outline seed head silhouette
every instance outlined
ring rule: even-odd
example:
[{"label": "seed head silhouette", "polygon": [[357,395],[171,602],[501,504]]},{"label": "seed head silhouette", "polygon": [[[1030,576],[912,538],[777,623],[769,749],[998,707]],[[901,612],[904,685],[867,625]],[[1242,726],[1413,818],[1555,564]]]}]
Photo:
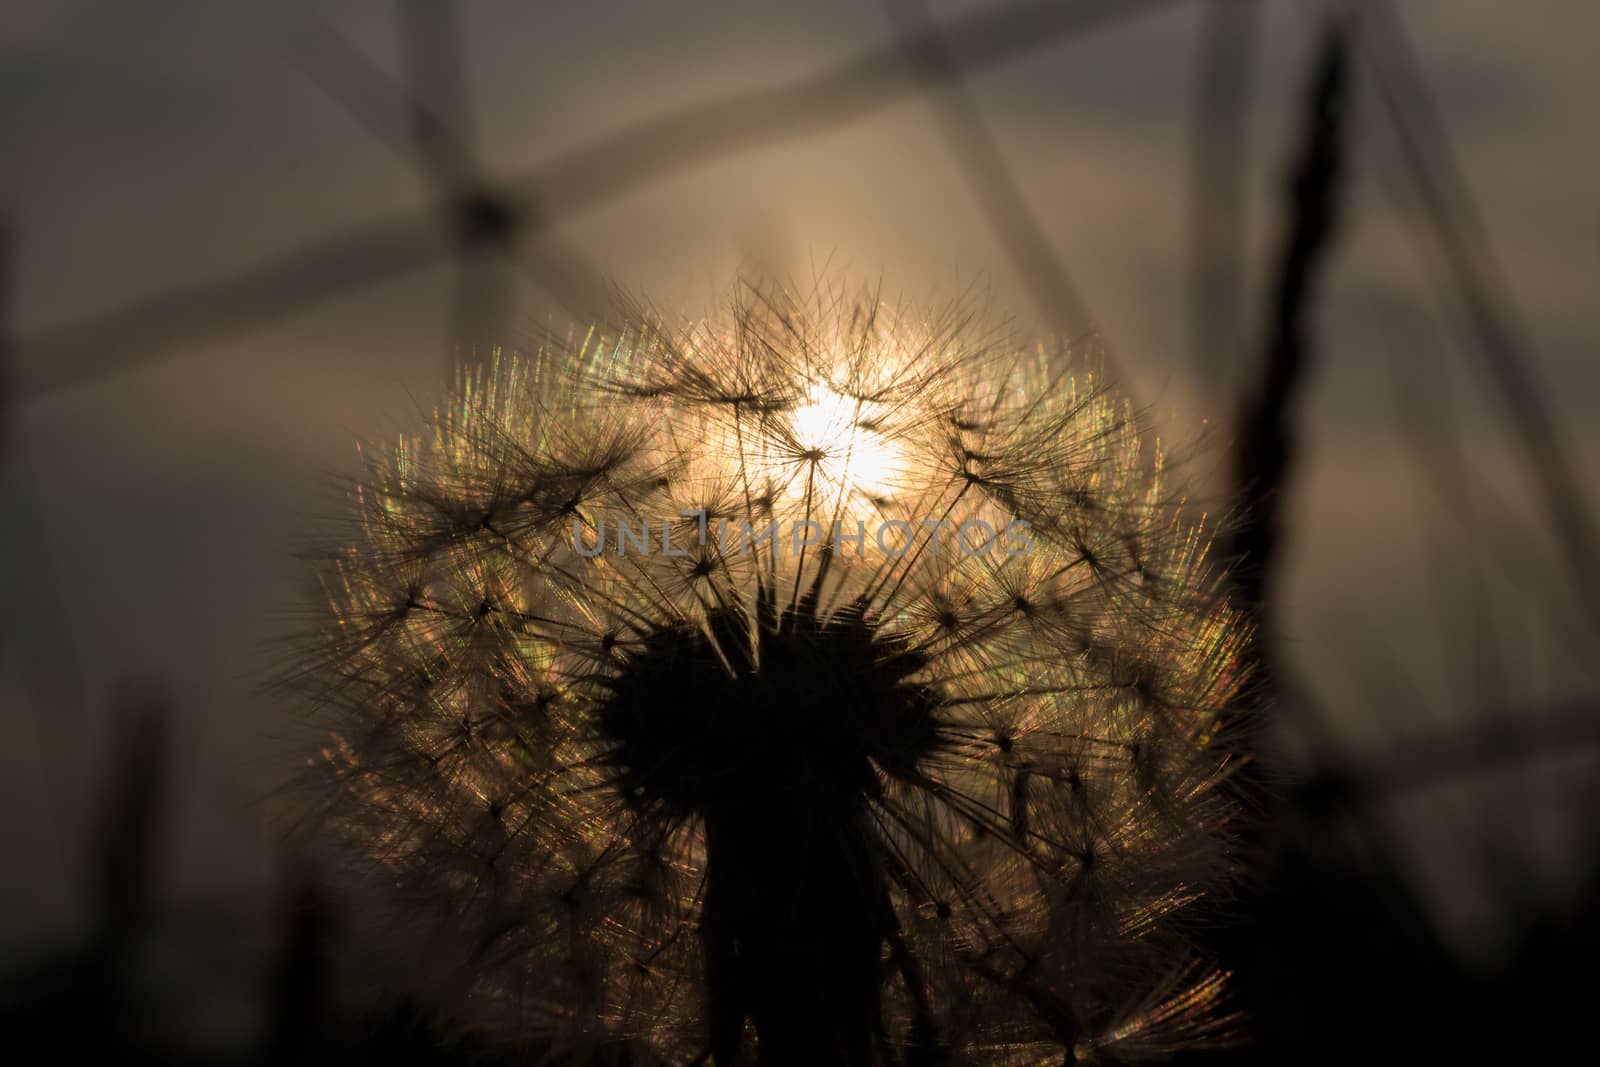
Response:
[{"label": "seed head silhouette", "polygon": [[322,831],[426,952],[409,973],[460,993],[463,1019],[561,1062],[1014,1064],[1142,1060],[1232,1037],[1238,1021],[1222,1007],[1222,976],[1191,960],[1186,928],[1232,878],[1219,713],[1239,690],[1241,627],[1217,594],[1201,533],[1180,521],[1159,460],[1144,463],[1126,404],[1045,352],[1020,348],[958,306],[931,313],[820,291],[799,298],[774,289],[738,289],[726,314],[677,326],[635,309],[625,327],[467,373],[425,434],[374,457],[356,495],[359,529],[326,570],[329,609],[306,670],[334,736],[318,765],[329,784]]}]

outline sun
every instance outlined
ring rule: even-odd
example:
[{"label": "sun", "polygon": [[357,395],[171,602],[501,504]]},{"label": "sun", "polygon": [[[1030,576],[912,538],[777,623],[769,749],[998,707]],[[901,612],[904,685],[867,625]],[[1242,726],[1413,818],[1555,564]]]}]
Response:
[{"label": "sun", "polygon": [[792,411],[789,421],[794,441],[813,464],[819,476],[834,489],[841,489],[875,500],[891,497],[904,469],[904,458],[895,442],[880,429],[882,412],[874,410],[882,405],[844,395],[823,382],[812,387],[803,403]]}]

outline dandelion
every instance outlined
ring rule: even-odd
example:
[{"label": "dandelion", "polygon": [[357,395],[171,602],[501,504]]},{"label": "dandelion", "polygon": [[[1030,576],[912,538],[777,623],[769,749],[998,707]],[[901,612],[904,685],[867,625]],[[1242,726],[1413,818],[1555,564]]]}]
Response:
[{"label": "dandelion", "polygon": [[383,898],[425,954],[408,973],[460,994],[462,1020],[564,1062],[612,1056],[722,1064],[1046,1063],[1137,1060],[1234,1036],[1219,975],[1190,957],[1191,918],[1231,880],[1225,751],[1214,733],[1240,683],[1241,626],[1216,594],[1201,532],[1182,523],[1159,461],[1145,462],[1126,406],[1087,377],[980,330],[959,308],[935,315],[821,293],[804,300],[759,290],[737,295],[727,316],[673,327],[640,312],[615,336],[591,335],[466,376],[426,434],[375,457],[357,493],[358,532],[326,569],[329,608],[306,673],[334,735],[318,764],[330,783],[324,828],[374,902]]}]

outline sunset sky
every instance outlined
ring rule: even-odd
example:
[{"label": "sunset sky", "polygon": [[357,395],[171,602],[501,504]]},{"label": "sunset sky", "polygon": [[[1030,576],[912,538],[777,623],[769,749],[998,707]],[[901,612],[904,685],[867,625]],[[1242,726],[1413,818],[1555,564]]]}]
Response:
[{"label": "sunset sky", "polygon": [[[356,447],[415,426],[444,381],[456,270],[448,260],[244,334],[199,344],[82,386],[29,392],[52,375],[29,344],[64,323],[178,286],[225,276],[320,237],[383,219],[425,218],[430,192],[422,173],[307,73],[306,40],[331,40],[289,4],[239,0],[11,1],[0,7],[0,216],[11,231],[10,325],[23,404],[6,411],[0,570],[12,631],[1,660],[0,779],[0,947],[71,920],[82,823],[92,809],[108,688],[127,676],[162,678],[179,705],[174,886],[255,885],[269,864],[256,801],[300,751],[292,714],[260,688],[315,587],[298,552],[326,537]],[[1364,87],[1356,101],[1344,227],[1318,321],[1324,345],[1312,384],[1282,619],[1285,647],[1358,751],[1408,727],[1452,722],[1486,700],[1464,614],[1474,576],[1482,574],[1513,694],[1528,703],[1593,686],[1594,670],[1564,639],[1577,615],[1515,446],[1475,356],[1444,328],[1436,274],[1381,179],[1383,117]],[[1022,190],[1139,396],[1198,476],[1219,468],[1237,375],[1252,365],[1252,348],[1196,355],[1190,325],[1189,175],[1195,65],[1204,3],[1171,2],[981,72],[968,85]],[[922,302],[979,289],[991,314],[1029,337],[1047,328],[979,208],[926,99],[911,91],[857,118],[676,171],[558,221],[554,234],[626,290],[690,315],[719,298],[741,267],[875,284]],[[1589,0],[1548,0],[1531,8],[1485,0],[1406,0],[1401,7],[1589,490],[1600,453],[1600,68],[1600,9]],[[603,135],[688,104],[799,79],[891,39],[895,25],[881,6],[852,0],[549,4],[462,2],[473,140],[491,176],[518,178]],[[1292,147],[1320,4],[1263,0],[1245,174],[1247,342],[1255,336],[1281,214],[1280,182]],[[1441,445],[1447,426],[1470,473],[1494,487],[1473,503],[1484,526],[1469,538],[1421,478],[1414,454]],[[396,78],[404,65],[390,2],[317,5],[340,38]],[[522,281],[504,344],[525,345],[557,314],[546,293]],[[19,647],[36,663],[70,662],[72,682],[29,693]],[[1429,396],[1438,422],[1398,416],[1397,377]],[[1561,852],[1560,825],[1544,821],[1526,844],[1532,858]],[[1472,862],[1446,847],[1423,878],[1445,884]],[[934,3],[943,21],[994,3]],[[1475,930],[1471,900],[1454,903],[1450,921]]]}]

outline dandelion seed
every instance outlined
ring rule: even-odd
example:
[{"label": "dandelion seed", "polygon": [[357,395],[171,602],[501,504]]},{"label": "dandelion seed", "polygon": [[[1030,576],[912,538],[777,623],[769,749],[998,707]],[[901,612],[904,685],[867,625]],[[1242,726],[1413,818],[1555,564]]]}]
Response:
[{"label": "dandelion seed", "polygon": [[867,1064],[941,1054],[951,1064],[1058,1062],[1069,1056],[1142,1055],[1220,1034],[1220,981],[1189,962],[1184,920],[1231,879],[1218,715],[1239,687],[1240,626],[1214,593],[1199,535],[1181,523],[1158,464],[1144,464],[1127,411],[1107,391],[976,331],[958,309],[940,317],[818,295],[813,306],[767,291],[737,302],[727,319],[670,328],[641,313],[625,333],[498,363],[464,382],[427,434],[374,459],[357,499],[361,530],[328,570],[329,618],[305,672],[337,737],[325,750],[328,831],[363,886],[405,885],[394,912],[431,932],[422,963],[463,990],[466,1022],[577,1061],[605,1049],[644,1048],[669,1062]]}]

